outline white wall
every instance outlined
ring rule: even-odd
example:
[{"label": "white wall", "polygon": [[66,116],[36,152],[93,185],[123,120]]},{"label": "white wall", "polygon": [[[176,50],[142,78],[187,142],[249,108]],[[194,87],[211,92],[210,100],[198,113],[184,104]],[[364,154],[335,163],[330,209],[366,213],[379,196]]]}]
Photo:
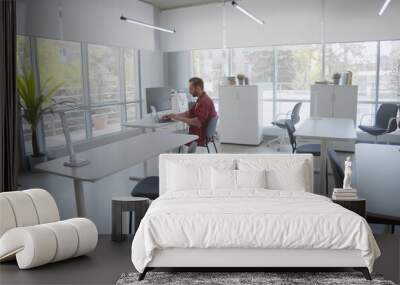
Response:
[{"label": "white wall", "polygon": [[[140,48],[141,49],[158,49],[158,41],[159,33],[146,28],[124,22],[119,19],[122,12],[127,16],[149,23],[153,23],[159,19],[158,10],[154,9],[153,6],[137,0],[122,1],[102,0],[17,0],[17,28],[18,34],[28,35],[48,38],[110,45],[115,46]],[[61,2],[62,12],[62,32],[60,32],[60,23],[58,15],[58,3]]]},{"label": "white wall", "polygon": [[143,115],[146,115],[146,88],[157,87],[161,87],[166,86],[166,81],[164,77],[164,60],[163,53],[159,51],[154,51],[140,50],[140,64],[141,68],[140,72],[141,80],[141,91],[143,102]]},{"label": "white wall", "polygon": [[[322,0],[248,0],[238,3],[266,21],[264,25],[259,25],[235,9],[229,4],[225,5],[226,17],[226,47],[243,47],[311,43],[320,43],[322,36]],[[383,16],[378,18],[377,14],[383,1],[375,0],[325,0],[324,19],[325,38],[327,42],[358,41],[371,40],[400,39],[400,1],[393,1]],[[176,29],[177,33],[173,35],[167,34],[161,36],[162,48],[166,51],[176,51],[209,48],[223,48],[223,4],[212,4],[201,6],[162,11],[160,17],[162,25],[168,27]]]},{"label": "white wall", "polygon": [[172,52],[164,53],[165,61],[165,65],[167,85],[172,88],[178,90],[186,90],[188,87],[188,81],[191,75],[191,53],[188,51],[181,52]]}]

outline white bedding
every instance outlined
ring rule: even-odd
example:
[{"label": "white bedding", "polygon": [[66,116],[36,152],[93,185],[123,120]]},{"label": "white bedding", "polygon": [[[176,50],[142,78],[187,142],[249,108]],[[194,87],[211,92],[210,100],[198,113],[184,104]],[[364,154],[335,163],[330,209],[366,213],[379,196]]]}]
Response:
[{"label": "white bedding", "polygon": [[381,254],[367,222],[360,216],[332,202],[328,198],[309,193],[296,191],[284,191],[260,189],[243,189],[239,191],[220,191],[217,198],[215,193],[208,195],[202,191],[201,197],[198,191],[173,192],[164,194],[154,201],[141,222],[132,244],[132,261],[136,269],[141,273],[152,258],[155,249],[175,248],[256,248],[323,249],[358,249],[371,273],[374,261]]}]

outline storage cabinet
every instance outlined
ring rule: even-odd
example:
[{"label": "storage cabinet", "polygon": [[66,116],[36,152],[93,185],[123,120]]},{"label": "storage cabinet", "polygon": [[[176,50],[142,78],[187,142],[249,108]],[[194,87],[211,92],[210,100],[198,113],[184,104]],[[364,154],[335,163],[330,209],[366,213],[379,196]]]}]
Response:
[{"label": "storage cabinet", "polygon": [[261,143],[263,134],[262,129],[262,99],[257,86],[220,86],[219,91],[219,114],[220,118],[219,127],[220,139],[221,143],[228,143],[254,145],[258,145]]}]

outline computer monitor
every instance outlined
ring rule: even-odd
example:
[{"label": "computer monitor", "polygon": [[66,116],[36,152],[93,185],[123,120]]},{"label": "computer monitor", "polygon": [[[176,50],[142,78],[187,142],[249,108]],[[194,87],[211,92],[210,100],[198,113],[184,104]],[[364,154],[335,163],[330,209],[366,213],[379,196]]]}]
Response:
[{"label": "computer monitor", "polygon": [[155,88],[146,88],[146,97],[147,113],[152,113],[151,106],[154,106],[156,112],[166,111],[167,110],[171,110],[172,108],[170,89],[165,87],[159,87]]}]

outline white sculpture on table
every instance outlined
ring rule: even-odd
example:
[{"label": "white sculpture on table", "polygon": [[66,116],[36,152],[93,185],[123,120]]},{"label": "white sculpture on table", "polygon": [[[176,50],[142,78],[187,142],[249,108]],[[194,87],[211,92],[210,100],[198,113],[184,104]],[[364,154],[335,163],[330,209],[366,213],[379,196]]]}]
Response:
[{"label": "white sculpture on table", "polygon": [[349,156],[348,158],[347,156],[345,163],[344,179],[343,184],[343,189],[352,189],[351,184],[352,171],[351,167],[352,163]]}]

